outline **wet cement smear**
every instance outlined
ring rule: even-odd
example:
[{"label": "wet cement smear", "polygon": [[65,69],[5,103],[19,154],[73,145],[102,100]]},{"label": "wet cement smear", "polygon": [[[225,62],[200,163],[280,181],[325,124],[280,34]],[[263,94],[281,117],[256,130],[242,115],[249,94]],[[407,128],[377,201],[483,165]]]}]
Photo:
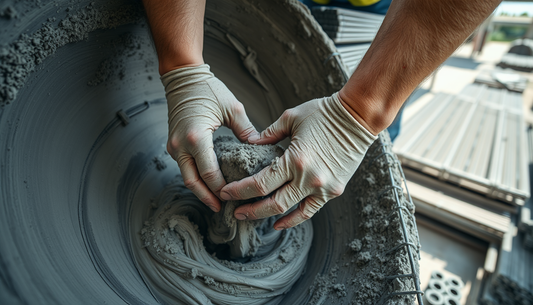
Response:
[{"label": "wet cement smear", "polygon": [[[230,249],[220,250],[210,244],[202,205],[189,204],[194,201],[176,178],[179,174],[178,165],[166,154],[167,110],[163,87],[158,80],[157,62],[148,27],[137,4],[127,1],[98,1],[91,5],[85,1],[18,1],[6,3],[12,13],[0,18],[1,69],[0,146],[0,206],[0,304],[117,304],[202,303],[202,294],[216,304],[223,293],[228,300],[264,301],[259,295],[279,304],[374,304],[396,290],[411,287],[406,279],[387,278],[407,271],[404,250],[389,252],[399,243],[396,220],[384,217],[393,212],[385,163],[372,160],[379,156],[379,150],[371,150],[343,196],[330,202],[306,225],[285,234],[272,232],[269,220],[245,232],[257,232],[262,245],[272,244],[276,247],[234,247],[246,258],[233,258]],[[286,109],[313,98],[330,95],[342,87],[342,73],[333,61],[326,61],[335,49],[304,8],[296,1],[209,1],[206,13],[204,58],[216,76],[220,78],[244,105],[251,120],[258,130],[264,129]],[[206,261],[203,265],[178,267],[171,263],[178,254]],[[256,52],[256,66],[262,82],[250,74],[253,65],[243,63],[243,50]],[[292,268],[290,280],[283,277],[285,287],[276,287],[274,277]],[[311,226],[313,234],[305,262],[303,237],[310,233]],[[388,298],[388,304],[407,302],[403,297]],[[381,231],[379,223],[390,222],[385,231]],[[189,247],[194,240],[202,242],[203,246]],[[416,237],[412,224],[408,224],[411,237]],[[265,267],[271,273],[255,272]],[[228,132],[220,129],[214,137]],[[388,144],[380,136],[379,145]]]}]

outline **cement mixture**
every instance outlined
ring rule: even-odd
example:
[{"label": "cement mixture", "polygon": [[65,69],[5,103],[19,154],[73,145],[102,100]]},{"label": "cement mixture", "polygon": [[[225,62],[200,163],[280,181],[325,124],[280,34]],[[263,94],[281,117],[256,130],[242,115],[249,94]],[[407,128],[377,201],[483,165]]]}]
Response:
[{"label": "cement mixture", "polygon": [[[255,256],[261,246],[272,249],[274,243],[279,237],[279,232],[272,229],[272,225],[269,227],[265,227],[265,220],[247,221],[238,221],[233,215],[236,208],[243,204],[255,201],[256,200],[249,200],[245,201],[229,201],[224,203],[222,211],[216,214],[213,218],[212,224],[209,228],[209,240],[216,245],[229,244],[229,255],[225,256],[234,259]],[[283,155],[284,149],[276,145],[265,145],[261,146],[246,144],[242,144],[233,138],[225,136],[217,138],[214,142],[214,149],[217,156],[218,162],[226,182],[229,183],[254,175]],[[261,227],[260,232],[264,233],[268,232],[270,242],[264,242],[257,231],[257,227]],[[309,242],[312,237],[307,237]]]},{"label": "cement mixture", "polygon": [[[198,199],[184,187],[183,180],[178,175],[153,202],[157,208],[153,215],[145,222],[141,233],[142,247],[134,247],[136,251],[134,255],[145,277],[153,287],[157,289],[161,300],[165,303],[173,303],[178,300],[191,304],[211,304],[212,301],[218,304],[266,304],[279,303],[283,297],[292,287],[304,270],[313,235],[313,229],[310,221],[299,226],[282,232],[274,230],[272,226],[278,217],[255,221],[238,221],[233,216],[234,207],[245,202],[227,202],[220,213],[213,213]],[[258,172],[283,153],[282,149],[273,145],[261,146],[242,144],[229,137],[222,137],[215,140],[215,148],[222,170],[227,181],[238,180]],[[224,249],[219,244],[224,245],[229,242],[230,253],[238,252],[242,262],[232,260],[225,260],[217,258]],[[141,248],[147,248],[148,254]]]},{"label": "cement mixture", "polygon": [[[175,177],[180,174],[176,164],[166,153],[167,113],[162,85],[158,82],[157,61],[140,3],[116,1],[49,1],[35,1],[2,2],[0,10],[0,143],[5,148],[0,159],[0,231],[0,304],[109,304],[202,303],[205,296],[215,303],[244,299],[243,303],[267,301],[288,304],[374,304],[381,300],[388,304],[409,303],[412,298],[404,296],[387,298],[389,293],[414,289],[409,279],[395,277],[409,270],[392,200],[390,180],[386,174],[392,161],[379,155],[381,147],[389,144],[385,134],[376,142],[342,196],[329,202],[309,223],[284,233],[272,232],[272,220],[253,225],[252,234],[235,234],[233,248],[221,249],[204,229],[205,215],[211,213],[192,198]],[[286,109],[313,98],[332,94],[342,87],[342,72],[330,57],[336,49],[305,8],[296,1],[261,1],[229,0],[207,3],[204,57],[216,76],[220,78],[244,105],[253,124],[262,131]],[[204,261],[201,265],[174,266],[171,261],[183,253]],[[305,244],[297,241],[311,232],[306,227],[313,228],[313,237],[305,264]],[[283,287],[276,286],[274,278],[289,267],[293,268]],[[407,222],[410,241],[417,245],[418,239],[413,220]],[[253,51],[257,57],[254,63],[243,61]],[[293,253],[300,246],[297,256],[285,256],[280,249]],[[250,72],[256,68],[263,82],[259,82]],[[262,247],[249,241],[257,241],[254,231],[259,235]],[[161,209],[169,205],[172,216]],[[146,249],[141,238],[151,242]],[[401,193],[401,203],[409,205]],[[139,252],[146,256],[144,260],[138,259]],[[228,133],[222,127],[216,134]],[[272,249],[263,245],[276,244]]]}]

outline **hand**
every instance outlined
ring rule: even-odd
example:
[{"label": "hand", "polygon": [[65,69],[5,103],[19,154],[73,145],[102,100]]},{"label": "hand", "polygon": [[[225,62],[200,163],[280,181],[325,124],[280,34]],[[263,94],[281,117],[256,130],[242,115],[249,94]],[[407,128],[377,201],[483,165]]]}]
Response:
[{"label": "hand", "polygon": [[222,125],[230,128],[239,140],[244,141],[250,136],[258,133],[249,120],[242,105],[222,82],[211,73],[208,65],[204,64],[199,66],[180,68],[164,74],[161,79],[165,89],[168,103],[169,125],[169,135],[167,145],[167,149],[173,159],[177,161],[186,187],[190,189],[199,199],[216,212],[220,211],[221,207],[219,196],[220,191],[226,184],[219,167],[213,147],[212,133]]},{"label": "hand", "polygon": [[299,203],[298,208],[281,218],[273,226],[278,230],[292,227],[310,218],[328,201],[342,194],[346,185],[357,169],[367,150],[377,137],[364,128],[343,106],[337,92],[333,96],[310,101],[284,112],[280,118],[258,136],[252,136],[247,140],[253,144],[274,144],[291,135],[291,142],[289,147],[281,158],[255,175],[229,184],[222,188],[220,197],[224,200],[242,200],[267,195],[277,190],[272,196],[254,203],[242,205],[234,211],[234,216],[240,220],[247,219],[251,220],[264,218],[287,212],[290,208]]}]

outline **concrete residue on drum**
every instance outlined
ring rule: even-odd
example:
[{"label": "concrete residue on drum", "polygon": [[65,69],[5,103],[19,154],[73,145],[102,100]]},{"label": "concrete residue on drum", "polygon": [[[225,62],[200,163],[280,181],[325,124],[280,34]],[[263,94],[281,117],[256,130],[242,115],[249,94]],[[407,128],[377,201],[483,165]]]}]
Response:
[{"label": "concrete residue on drum", "polygon": [[24,85],[29,75],[48,57],[54,54],[57,49],[69,43],[80,41],[88,38],[89,33],[98,29],[114,28],[140,19],[142,12],[139,6],[127,5],[111,10],[105,10],[97,9],[92,3],[75,14],[70,14],[64,19],[54,25],[55,18],[51,18],[39,29],[31,35],[23,34],[15,41],[6,46],[0,47],[0,90],[0,106],[14,101],[18,92]]},{"label": "concrete residue on drum", "polygon": [[[404,245],[403,235],[399,218],[396,211],[397,207],[391,186],[388,168],[393,161],[387,155],[379,155],[379,146],[384,145],[390,150],[390,141],[388,136],[382,136],[370,148],[357,171],[347,186],[345,193],[351,196],[343,196],[343,200],[355,205],[360,221],[357,227],[357,238],[346,242],[344,253],[336,263],[338,265],[329,274],[317,276],[311,289],[314,294],[309,304],[321,304],[328,296],[335,296],[341,299],[346,295],[337,280],[337,273],[338,267],[346,269],[351,271],[352,278],[341,282],[351,294],[351,303],[365,305],[380,304],[414,304],[414,294],[399,295],[393,296],[392,292],[416,290],[412,276],[405,277],[397,276],[412,273]],[[415,246],[418,242],[418,235],[413,216],[415,207],[405,197],[401,191],[399,197],[401,203],[405,206],[406,230],[409,239]],[[393,171],[393,178],[397,186],[402,184],[399,172]],[[414,268],[419,268],[417,263]]]},{"label": "concrete residue on drum", "polygon": [[[244,202],[227,202],[220,213],[213,213],[183,185],[182,177],[178,176],[163,191],[154,202],[158,208],[145,223],[141,233],[141,238],[145,249],[136,249],[136,257],[141,268],[149,282],[156,287],[163,298],[170,302],[185,301],[192,303],[209,304],[212,300],[219,304],[263,304],[271,302],[278,303],[298,279],[304,270],[313,234],[311,221],[285,231],[275,231],[272,226],[277,217],[253,221],[238,221],[233,216],[233,209]],[[220,137],[215,142],[215,148],[224,176],[228,182],[238,180],[258,172],[284,151],[281,147],[272,145],[260,146],[240,143],[229,137]],[[221,259],[219,251],[228,251],[223,246],[229,246],[229,256],[238,258],[234,260]]]},{"label": "concrete residue on drum", "polygon": [[141,50],[142,42],[140,38],[129,33],[124,34],[114,41],[110,47],[113,48],[113,54],[108,58],[107,58],[100,63],[93,79],[88,82],[88,86],[95,86],[108,81],[113,77],[117,77],[121,80],[125,78],[126,74],[124,62],[125,58],[133,56],[139,53],[139,58],[142,59],[143,55]]}]

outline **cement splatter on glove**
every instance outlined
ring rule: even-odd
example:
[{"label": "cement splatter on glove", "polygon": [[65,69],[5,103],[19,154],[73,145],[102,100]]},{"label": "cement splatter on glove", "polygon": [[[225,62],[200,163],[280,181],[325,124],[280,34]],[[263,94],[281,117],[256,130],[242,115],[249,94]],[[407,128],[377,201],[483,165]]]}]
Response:
[{"label": "cement splatter on glove", "polygon": [[241,200],[268,195],[274,192],[270,197],[254,203],[243,205],[236,209],[234,214],[237,219],[259,219],[285,213],[294,205],[299,204],[298,208],[278,220],[273,226],[278,230],[292,227],[310,218],[328,201],[342,194],[346,185],[357,169],[367,150],[377,137],[362,126],[343,106],[337,92],[330,97],[315,99],[284,112],[280,118],[258,136],[252,136],[247,140],[253,144],[274,144],[290,136],[291,142],[284,155],[256,175],[226,185],[221,192],[221,199],[226,200]]},{"label": "cement splatter on glove", "polygon": [[220,170],[213,147],[212,133],[222,125],[230,128],[239,140],[246,141],[248,137],[258,133],[249,120],[242,105],[224,84],[210,72],[209,65],[205,64],[199,66],[180,68],[164,74],[161,79],[165,89],[168,103],[169,131],[167,150],[178,164],[186,186],[203,202],[217,213],[221,207],[220,201],[217,197],[226,183]]}]

